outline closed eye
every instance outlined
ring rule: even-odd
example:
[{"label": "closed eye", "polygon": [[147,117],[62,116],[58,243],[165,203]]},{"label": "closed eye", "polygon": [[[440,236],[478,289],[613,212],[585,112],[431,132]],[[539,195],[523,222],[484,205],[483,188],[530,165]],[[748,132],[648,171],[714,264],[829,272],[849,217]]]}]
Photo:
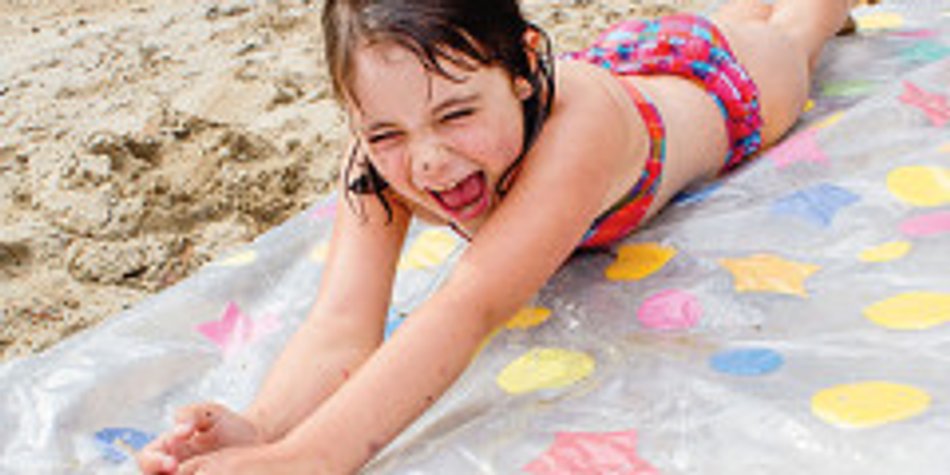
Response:
[{"label": "closed eye", "polygon": [[475,110],[471,108],[465,108],[452,111],[442,116],[441,119],[442,122],[449,122],[470,116],[474,114]]},{"label": "closed eye", "polygon": [[370,135],[367,139],[368,143],[372,145],[379,144],[388,140],[393,139],[399,136],[401,132],[393,131],[385,132]]}]

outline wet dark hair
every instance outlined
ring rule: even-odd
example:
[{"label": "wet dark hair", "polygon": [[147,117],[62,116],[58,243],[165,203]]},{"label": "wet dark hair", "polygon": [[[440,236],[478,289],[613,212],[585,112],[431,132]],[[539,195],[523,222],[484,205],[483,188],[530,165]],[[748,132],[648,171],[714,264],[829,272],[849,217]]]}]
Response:
[{"label": "wet dark hair", "polygon": [[[495,190],[501,197],[507,192],[512,176],[537,137],[549,113],[554,95],[554,65],[549,37],[540,28],[525,19],[516,0],[326,0],[322,17],[325,45],[325,53],[334,92],[339,101],[354,97],[350,90],[353,71],[353,54],[361,44],[391,41],[413,52],[427,70],[454,81],[461,80],[444,70],[442,60],[471,71],[481,66],[500,66],[513,78],[525,78],[532,87],[532,95],[522,102],[525,132],[521,154],[503,174]],[[391,206],[383,194],[388,185],[362,151],[357,140],[350,151],[344,169],[344,181],[347,185],[347,199],[352,203],[349,194],[376,194],[391,218]],[[539,40],[536,45],[525,45],[524,38],[527,31],[535,31]],[[358,175],[352,175],[358,166]]]}]

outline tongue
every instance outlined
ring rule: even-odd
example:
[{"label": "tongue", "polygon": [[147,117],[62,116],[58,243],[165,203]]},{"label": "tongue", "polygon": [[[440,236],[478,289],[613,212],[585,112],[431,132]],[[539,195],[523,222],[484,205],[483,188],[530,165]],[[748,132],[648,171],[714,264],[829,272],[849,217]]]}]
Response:
[{"label": "tongue", "polygon": [[454,209],[460,209],[474,202],[480,197],[484,190],[484,184],[480,173],[474,173],[455,186],[455,187],[439,194],[440,199],[447,208]]}]

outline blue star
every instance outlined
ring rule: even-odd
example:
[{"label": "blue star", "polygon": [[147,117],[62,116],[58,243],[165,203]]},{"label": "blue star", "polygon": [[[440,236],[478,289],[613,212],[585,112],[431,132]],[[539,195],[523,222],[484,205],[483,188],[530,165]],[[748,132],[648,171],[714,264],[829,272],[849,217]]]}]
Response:
[{"label": "blue star", "polygon": [[934,62],[942,59],[950,55],[950,48],[939,43],[928,41],[923,41],[901,50],[901,56],[908,62]]},{"label": "blue star", "polygon": [[130,452],[140,450],[155,438],[155,436],[130,428],[105,428],[95,433],[95,440],[105,460],[115,463],[121,463],[130,458]]},{"label": "blue star", "polygon": [[793,193],[777,200],[772,207],[772,213],[780,215],[790,215],[799,217],[820,227],[829,227],[834,219],[835,215],[844,208],[861,200],[859,196],[843,188],[828,184],[820,184],[813,187]]},{"label": "blue star", "polygon": [[679,193],[673,199],[673,203],[677,205],[685,205],[703,202],[722,186],[721,182],[717,181],[699,188],[692,188]]}]

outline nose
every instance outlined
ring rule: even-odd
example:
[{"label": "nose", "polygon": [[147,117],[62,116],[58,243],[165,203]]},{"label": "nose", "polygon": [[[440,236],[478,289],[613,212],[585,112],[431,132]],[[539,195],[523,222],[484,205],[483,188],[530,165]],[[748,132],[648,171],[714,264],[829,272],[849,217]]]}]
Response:
[{"label": "nose", "polygon": [[444,146],[438,140],[430,139],[420,140],[410,149],[413,178],[417,185],[423,186],[428,185],[432,185],[440,176],[444,171],[448,162],[448,153]]}]

